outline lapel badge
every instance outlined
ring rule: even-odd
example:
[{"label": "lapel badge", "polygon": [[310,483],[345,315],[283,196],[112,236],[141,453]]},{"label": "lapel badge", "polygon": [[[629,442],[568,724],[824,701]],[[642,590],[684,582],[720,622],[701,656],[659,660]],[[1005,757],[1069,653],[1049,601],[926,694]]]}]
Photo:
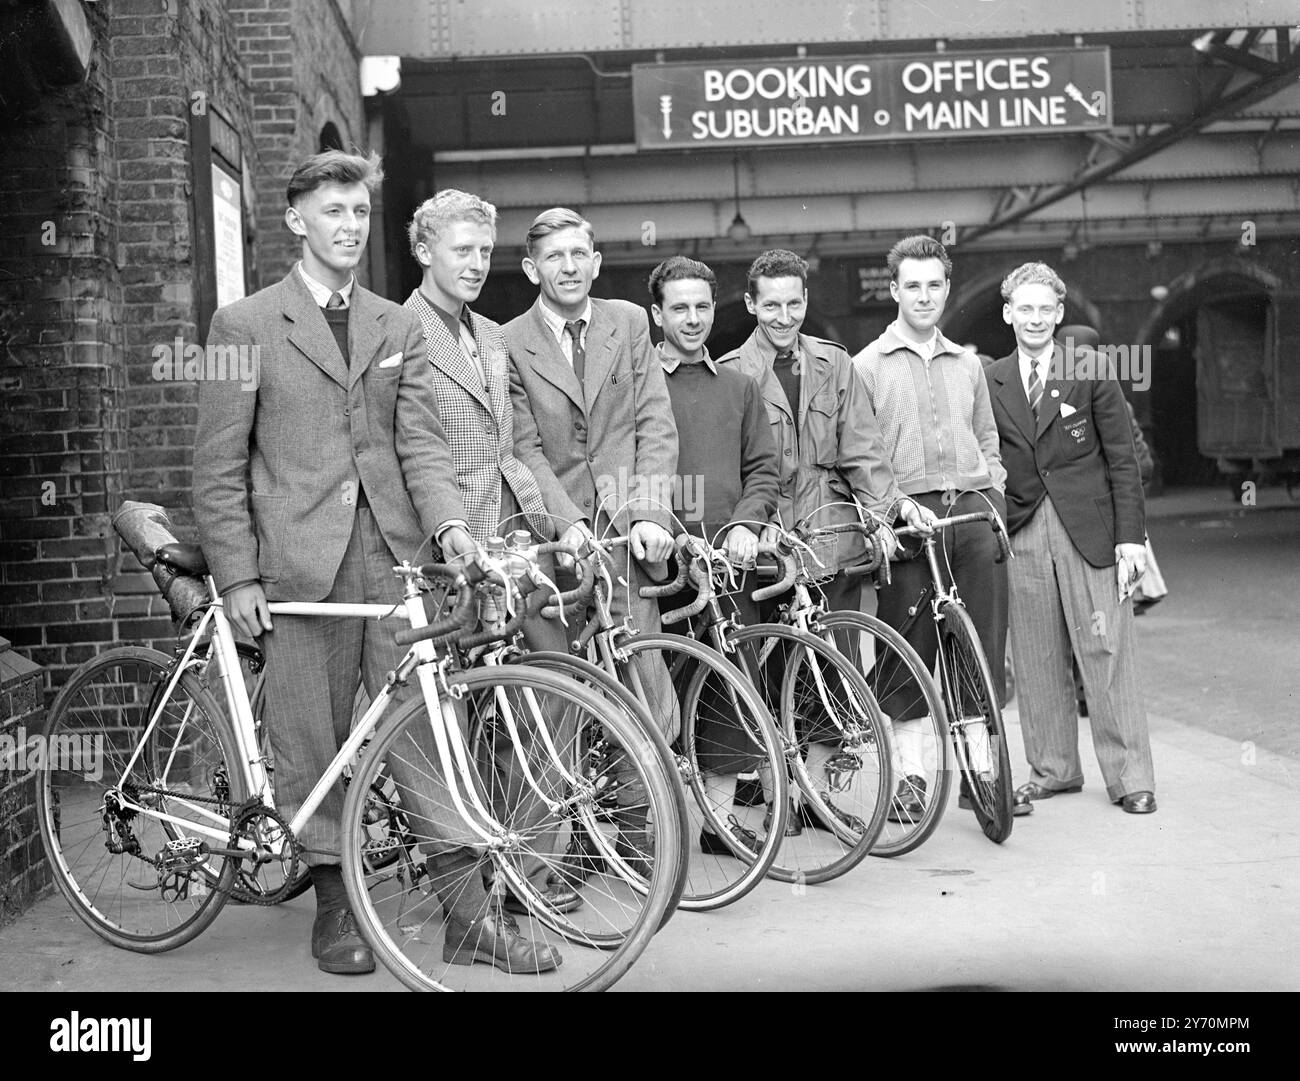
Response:
[{"label": "lapel badge", "polygon": [[1059,398],[1060,394],[1059,389],[1053,388],[1050,393],[1052,398]]}]

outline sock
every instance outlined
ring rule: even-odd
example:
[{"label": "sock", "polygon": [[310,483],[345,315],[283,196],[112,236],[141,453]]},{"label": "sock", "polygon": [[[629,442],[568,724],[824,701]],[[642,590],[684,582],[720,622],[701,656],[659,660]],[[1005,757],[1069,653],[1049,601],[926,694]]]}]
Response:
[{"label": "sock", "polygon": [[341,866],[337,864],[323,864],[310,867],[310,873],[316,896],[318,913],[347,907],[349,903],[341,872]]}]

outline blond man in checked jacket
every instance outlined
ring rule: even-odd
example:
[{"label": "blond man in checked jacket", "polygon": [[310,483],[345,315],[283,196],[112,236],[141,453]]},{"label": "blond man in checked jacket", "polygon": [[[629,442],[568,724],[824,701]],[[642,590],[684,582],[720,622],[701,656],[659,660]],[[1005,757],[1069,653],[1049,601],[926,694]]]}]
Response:
[{"label": "blond man in checked jacket", "polygon": [[[422,282],[404,303],[420,320],[436,393],[438,411],[450,450],[470,535],[479,544],[514,529],[529,529],[537,540],[554,540],[556,533],[533,473],[514,456],[513,408],[510,400],[507,351],[498,324],[469,310],[468,304],[478,298],[488,274],[496,230],[496,207],[471,194],[448,188],[425,201],[416,210],[407,231],[412,253],[423,269]],[[521,812],[529,821],[539,821],[546,812],[518,768],[514,755],[505,746],[498,750],[498,771],[503,780],[500,813],[528,799],[534,809]],[[529,874],[559,912],[580,907],[580,898],[540,859]],[[530,649],[568,651],[562,625],[534,615],[524,623],[524,636]],[[539,836],[534,845],[538,852],[554,851],[560,844],[558,830],[548,839]],[[557,730],[554,734],[560,746],[573,735]]]}]

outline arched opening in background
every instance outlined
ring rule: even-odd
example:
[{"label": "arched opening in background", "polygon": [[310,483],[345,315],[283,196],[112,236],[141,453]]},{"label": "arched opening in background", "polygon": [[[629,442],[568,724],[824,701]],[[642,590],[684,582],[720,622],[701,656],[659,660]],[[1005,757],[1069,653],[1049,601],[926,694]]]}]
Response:
[{"label": "arched opening in background", "polygon": [[1156,459],[1158,481],[1166,485],[1185,486],[1227,482],[1233,489],[1263,461],[1278,456],[1275,391],[1277,352],[1272,342],[1273,300],[1270,285],[1251,266],[1204,268],[1182,278],[1139,333],[1140,343],[1149,346],[1152,363],[1150,395],[1152,449]]},{"label": "arched opening in background", "polygon": [[[1003,273],[984,276],[963,289],[953,289],[941,326],[944,334],[959,345],[975,345],[976,351],[997,359],[1007,355],[1015,349],[1014,333],[1002,316],[1003,302],[1000,289]],[[1067,280],[1067,292],[1063,325],[1082,324],[1097,328],[1105,341],[1105,331],[1100,325],[1100,314],[1096,306]]]},{"label": "arched opening in background", "polygon": [[343,141],[336,125],[332,122],[326,122],[321,129],[319,137],[319,151],[323,152],[327,150],[344,150]]}]

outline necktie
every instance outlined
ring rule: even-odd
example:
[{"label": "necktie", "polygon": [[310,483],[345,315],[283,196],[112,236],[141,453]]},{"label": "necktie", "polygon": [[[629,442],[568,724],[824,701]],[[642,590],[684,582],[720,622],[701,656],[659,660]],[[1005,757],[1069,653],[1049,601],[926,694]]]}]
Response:
[{"label": "necktie", "polygon": [[339,309],[345,307],[342,294],[336,291],[331,293],[326,305],[326,309]]},{"label": "necktie", "polygon": [[585,370],[585,352],[582,342],[582,330],[585,324],[585,320],[580,319],[572,321],[565,322],[565,331],[569,334],[572,344],[572,364],[574,372],[580,384],[584,382]]},{"label": "necktie", "polygon": [[1043,396],[1043,385],[1039,378],[1037,369],[1039,361],[1035,358],[1031,363],[1028,382],[1028,397],[1031,410],[1036,420],[1038,419],[1041,401]]}]

